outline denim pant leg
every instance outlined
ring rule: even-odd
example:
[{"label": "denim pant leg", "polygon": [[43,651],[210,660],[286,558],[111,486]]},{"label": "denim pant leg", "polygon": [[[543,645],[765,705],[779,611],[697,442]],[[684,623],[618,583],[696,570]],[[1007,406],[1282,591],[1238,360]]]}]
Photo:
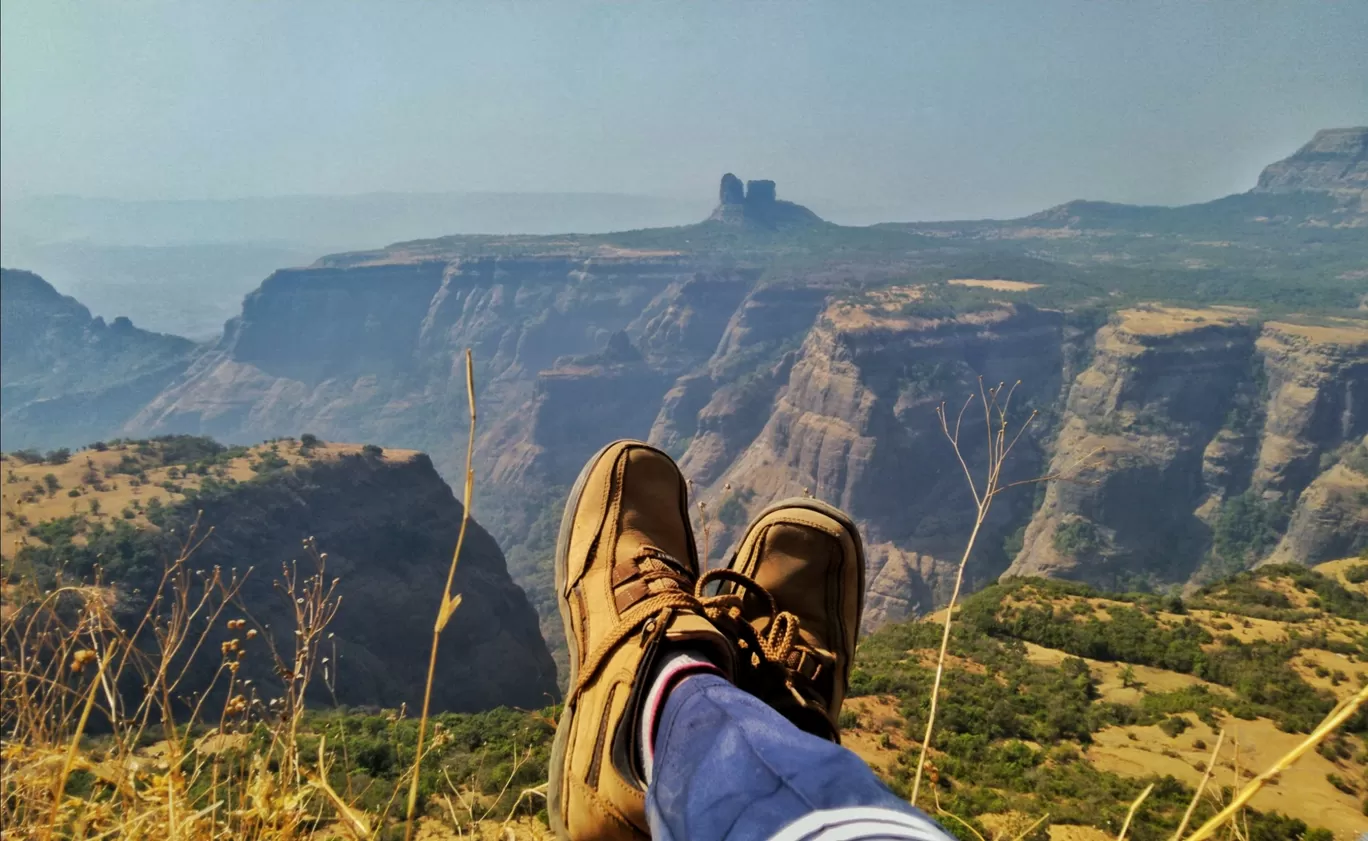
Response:
[{"label": "denim pant leg", "polygon": [[951,838],[926,815],[892,793],[858,756],[846,749],[800,730],[767,705],[717,675],[697,675],[683,679],[671,692],[661,716],[654,745],[653,780],[647,791],[647,813],[654,841],[826,841],[868,839],[910,839],[916,841],[946,841]]}]

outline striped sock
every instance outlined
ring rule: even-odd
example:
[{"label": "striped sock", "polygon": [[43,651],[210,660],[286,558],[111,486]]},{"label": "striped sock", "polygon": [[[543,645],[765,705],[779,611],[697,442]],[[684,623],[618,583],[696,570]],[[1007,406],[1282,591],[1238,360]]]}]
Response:
[{"label": "striped sock", "polygon": [[707,673],[720,674],[719,670],[713,662],[692,650],[682,650],[662,654],[651,673],[650,684],[640,720],[640,754],[639,759],[647,784],[651,782],[654,753],[654,739],[657,722],[663,710],[670,690],[681,681],[692,675]]}]

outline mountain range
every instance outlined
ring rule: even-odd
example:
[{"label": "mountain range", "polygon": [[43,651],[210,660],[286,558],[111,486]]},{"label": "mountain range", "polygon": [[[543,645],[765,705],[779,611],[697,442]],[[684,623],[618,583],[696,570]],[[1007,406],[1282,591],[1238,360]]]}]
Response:
[{"label": "mountain range", "polygon": [[[216,341],[200,344],[100,321],[28,272],[4,271],[4,447],[71,447],[108,436],[194,434],[240,444],[307,433],[427,451],[443,476],[459,475],[467,420],[463,353],[475,353],[478,411],[475,507],[555,641],[548,549],[565,492],[585,458],[611,437],[643,437],[675,454],[693,486],[699,532],[715,565],[753,512],[783,496],[812,494],[852,511],[868,541],[870,628],[943,605],[974,514],[974,500],[934,414],[943,402],[954,412],[981,384],[1016,383],[1011,424],[1037,413],[1008,462],[1006,479],[1056,478],[1003,494],[982,531],[967,574],[974,588],[1006,575],[1045,574],[1116,588],[1184,586],[1275,559],[1310,564],[1358,552],[1368,536],[1368,128],[1324,130],[1298,152],[1269,166],[1249,192],[1177,209],[1076,201],[1017,220],[840,226],[780,197],[774,182],[723,177],[714,214],[698,224],[606,234],[441,236],[323,257],[307,267],[276,270],[251,292]],[[986,450],[981,419],[961,440],[970,470],[982,470]]]}]

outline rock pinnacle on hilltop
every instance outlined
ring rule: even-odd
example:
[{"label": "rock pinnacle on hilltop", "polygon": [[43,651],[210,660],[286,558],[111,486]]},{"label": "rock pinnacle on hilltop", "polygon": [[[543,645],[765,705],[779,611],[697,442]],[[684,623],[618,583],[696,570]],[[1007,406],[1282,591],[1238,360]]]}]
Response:
[{"label": "rock pinnacle on hilltop", "polygon": [[719,204],[710,217],[710,221],[741,227],[772,230],[822,224],[823,220],[806,207],[795,203],[778,200],[775,181],[769,180],[751,180],[744,183],[732,173],[726,173],[721,180],[719,191]]}]

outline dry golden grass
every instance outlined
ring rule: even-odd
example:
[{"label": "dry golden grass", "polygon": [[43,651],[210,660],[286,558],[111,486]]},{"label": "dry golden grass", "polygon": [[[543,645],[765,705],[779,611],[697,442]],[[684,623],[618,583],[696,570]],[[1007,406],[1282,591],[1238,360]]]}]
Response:
[{"label": "dry golden grass", "polygon": [[[1086,757],[1098,769],[1137,779],[1166,774],[1194,787],[1200,782],[1219,732],[1200,722],[1194,714],[1182,714],[1191,727],[1174,738],[1156,726],[1109,727],[1097,733]],[[1353,831],[1365,828],[1362,797],[1342,792],[1328,781],[1327,774],[1354,780],[1361,771],[1350,761],[1333,762],[1312,751],[1279,775],[1275,784],[1264,787],[1249,802],[1253,808],[1280,812],[1332,830],[1337,838],[1354,839]],[[1280,732],[1270,720],[1243,721],[1226,715],[1219,720],[1227,735],[1212,785],[1234,786],[1235,744],[1239,747],[1240,785],[1301,743],[1305,736]],[[1145,694],[1168,692],[1199,685],[1216,695],[1231,695],[1228,689],[1188,675],[1145,666],[1084,659],[1098,680],[1101,699],[1136,705]],[[1368,674],[1368,665],[1329,651],[1307,648],[1290,665],[1312,685],[1327,690],[1344,702],[1361,692],[1360,673]],[[1155,617],[1164,624],[1177,624],[1190,617],[1216,636],[1233,635],[1243,642],[1285,640],[1290,632],[1288,623],[1195,609],[1184,615],[1158,612]],[[1316,630],[1325,630],[1329,638],[1348,642],[1368,632],[1368,624],[1328,616],[1314,625]],[[1026,642],[1027,658],[1040,665],[1056,665],[1072,655]],[[1260,581],[1258,585],[1288,596],[1297,607],[1310,608],[1309,596],[1282,580]],[[1053,599],[1056,609],[1067,612],[1076,603],[1085,602],[1103,622],[1108,599],[1059,597]],[[1320,572],[1342,578],[1345,570],[1362,560],[1347,559],[1318,566]],[[1356,737],[1345,737],[1353,754],[1368,748]],[[1122,685],[1121,673],[1131,672],[1131,686]],[[1309,627],[1298,622],[1296,630],[1304,634]],[[1347,584],[1362,591],[1368,584]]]},{"label": "dry golden grass", "polygon": [[[1192,725],[1177,737],[1170,737],[1156,726],[1111,727],[1098,732],[1086,756],[1099,769],[1134,778],[1169,775],[1192,787],[1199,783],[1218,733],[1189,714],[1183,716]],[[1255,809],[1280,812],[1332,830],[1338,838],[1352,839],[1354,830],[1362,831],[1365,825],[1361,798],[1341,792],[1326,780],[1329,773],[1351,778],[1355,773],[1348,763],[1333,763],[1312,751],[1278,776],[1277,784],[1264,787],[1248,802]],[[1226,786],[1236,785],[1236,745],[1238,745],[1239,787],[1303,741],[1304,735],[1283,733],[1268,719],[1244,721],[1223,715],[1219,723],[1228,735],[1213,775],[1213,785]],[[1206,743],[1200,748],[1193,746],[1198,739]],[[1359,750],[1358,739],[1347,737]]]},{"label": "dry golden grass", "polygon": [[[1189,675],[1146,666],[1094,660],[1089,658],[1079,658],[1085,661],[1098,681],[1098,690],[1102,700],[1130,704],[1136,703],[1148,692],[1167,692],[1180,690],[1192,686],[1201,686],[1216,695],[1231,695],[1229,689]],[[1055,666],[1074,656],[1058,650],[1047,648],[1030,643],[1024,643],[1029,661],[1039,665]],[[1130,687],[1121,675],[1129,669],[1131,673]]]},{"label": "dry golden grass", "polygon": [[1361,320],[1343,319],[1327,320],[1323,323],[1270,322],[1265,326],[1271,329],[1305,339],[1316,344],[1329,344],[1368,349],[1368,323]]},{"label": "dry golden grass", "polygon": [[1050,841],[1114,841],[1113,836],[1097,828],[1077,825],[1053,825],[1048,828],[1048,832]]},{"label": "dry golden grass", "polygon": [[1292,662],[1292,666],[1306,682],[1319,689],[1326,690],[1340,700],[1352,696],[1361,685],[1368,685],[1368,664],[1350,659],[1343,654],[1317,649],[1303,649]]},{"label": "dry golden grass", "polygon": [[1027,291],[1038,288],[1042,288],[1043,284],[1001,279],[984,279],[960,278],[946,281],[950,284],[959,286],[985,288],[997,291],[1006,291],[1010,292]]},{"label": "dry golden grass", "polygon": [[1209,308],[1199,309],[1159,306],[1148,306],[1125,310],[1119,313],[1123,330],[1136,336],[1156,336],[1181,334],[1216,324],[1232,324],[1244,321],[1243,313],[1226,309]]},{"label": "dry golden grass", "polygon": [[[352,771],[346,769],[346,796],[327,782],[339,755],[318,738],[317,757],[300,755],[306,693],[317,672],[330,681],[323,635],[337,608],[336,579],[326,575],[327,556],[305,540],[306,563],[284,565],[275,588],[293,607],[296,627],[272,630],[257,626],[237,597],[243,579],[218,570],[194,570],[189,560],[209,530],[196,525],[183,539],[179,556],[170,560],[141,620],[114,619],[120,600],[101,580],[65,582],[59,569],[53,583],[7,574],[0,614],[1,726],[7,738],[0,759],[0,821],[6,838],[255,839],[262,841],[372,837],[394,821],[395,796],[383,810],[363,812],[351,797]],[[77,453],[66,465],[28,464],[5,459],[7,524],[17,532],[24,524],[69,515],[55,494],[25,494],[51,472],[60,486],[80,489],[78,513],[92,520],[118,516],[153,529],[144,516],[123,517],[122,508],[157,497],[166,504],[185,497],[150,484],[170,479],[188,491],[205,480],[172,467],[144,467],[145,483],[108,469],[135,453],[129,446]],[[545,829],[517,817],[501,823],[485,820],[474,810],[479,794],[468,795],[470,814],[423,818],[420,837],[471,837],[494,838],[545,838]],[[283,441],[252,448],[243,456],[209,468],[217,480],[254,478],[253,462],[273,456],[293,465],[337,459],[361,451],[360,445],[319,445],[302,454],[298,442]],[[237,681],[238,667],[245,657],[269,657],[281,684],[273,688]],[[192,662],[218,661],[208,685],[186,685]],[[387,461],[410,460],[412,451],[386,450]],[[206,644],[227,630],[227,642]],[[443,603],[447,617],[458,597]]]},{"label": "dry golden grass", "polygon": [[[289,648],[272,649],[279,673],[289,675],[272,704],[237,679],[238,663],[254,649],[249,642],[256,633],[233,607],[242,580],[219,572],[193,574],[187,562],[203,536],[196,528],[186,535],[179,558],[170,561],[142,620],[131,629],[116,621],[101,583],[63,583],[43,592],[19,582],[5,587],[9,609],[0,624],[4,692],[0,716],[6,736],[0,821],[15,838],[69,837],[294,839],[306,837],[317,811],[318,777],[300,758],[295,735],[304,710],[304,692],[319,664],[320,641],[337,603],[333,585],[325,584],[326,556],[308,547],[316,569],[310,574],[286,571],[280,584],[285,597],[297,599],[296,624]],[[188,664],[199,656],[221,658],[210,686],[183,686]],[[269,734],[261,752],[247,756],[230,749],[246,732],[263,725]],[[218,650],[204,650],[208,634],[221,628],[240,633]],[[196,727],[210,730],[205,754],[194,749]],[[67,789],[75,773],[87,781],[88,790],[76,795]],[[102,730],[97,749],[84,741],[98,726]],[[159,750],[139,748],[159,736]]]},{"label": "dry golden grass", "polygon": [[986,837],[994,839],[1014,839],[1034,828],[1041,816],[1012,811],[1001,813],[989,813],[978,816],[977,820],[990,834]]},{"label": "dry golden grass", "polygon": [[[145,482],[114,470],[124,458],[137,455],[131,445],[118,445],[104,451],[84,450],[72,454],[68,463],[55,465],[44,463],[24,464],[8,454],[0,455],[0,557],[11,559],[21,544],[41,542],[28,533],[28,525],[73,515],[82,515],[90,521],[109,524],[122,518],[143,529],[155,529],[145,515],[145,507],[154,500],[168,506],[184,500],[186,494],[166,489],[161,485],[167,481],[188,491],[200,488],[206,476],[184,473],[179,465],[147,468]],[[321,443],[304,456],[297,441],[288,440],[254,446],[245,455],[220,466],[213,478],[247,481],[257,475],[251,465],[270,452],[294,466],[314,461],[334,460],[361,452],[362,444]],[[394,462],[412,460],[418,453],[411,450],[385,449],[383,459]],[[49,474],[55,477],[59,487],[49,493],[43,480]],[[75,498],[68,495],[73,489],[81,494]],[[99,513],[92,513],[92,502],[96,503]],[[127,518],[123,513],[127,508],[134,515]],[[74,542],[81,543],[84,539],[78,535]]]},{"label": "dry golden grass", "polygon": [[[108,588],[98,583],[64,583],[43,591],[27,580],[10,581],[4,589],[8,609],[0,620],[0,726],[7,737],[0,755],[0,822],[6,839],[84,838],[282,841],[373,838],[397,824],[404,774],[385,808],[362,811],[349,788],[356,773],[346,768],[347,788],[327,782],[346,760],[346,751],[327,753],[318,733],[317,755],[301,753],[306,691],[319,675],[328,682],[324,639],[337,606],[336,580],[327,575],[327,556],[306,540],[304,563],[284,567],[276,584],[281,597],[294,605],[294,628],[261,629],[245,614],[237,596],[242,580],[215,571],[194,572],[189,561],[205,531],[197,526],[185,539],[180,556],[170,561],[141,622],[115,622]],[[450,795],[430,805],[417,838],[546,839],[545,827],[520,815],[503,822],[489,820],[481,796],[454,785]],[[237,681],[238,663],[253,657],[273,658],[280,685],[267,687]],[[184,682],[191,663],[207,658],[219,664],[208,685],[190,687]],[[232,635],[222,646],[204,644],[211,634],[226,630]]]},{"label": "dry golden grass", "polygon": [[885,328],[901,328],[910,326],[914,320],[899,313],[904,305],[920,300],[925,293],[921,285],[905,286],[892,286],[868,292],[864,301],[835,301],[822,314],[835,328],[846,331]]},{"label": "dry golden grass", "polygon": [[[1210,610],[1194,609],[1188,614],[1214,635],[1227,634],[1232,635],[1242,642],[1247,643],[1263,640],[1270,641],[1284,640],[1287,635],[1286,623],[1252,617],[1236,616]],[[1217,626],[1223,623],[1227,623],[1233,626],[1228,629],[1222,629]]]},{"label": "dry golden grass", "polygon": [[1357,558],[1346,558],[1340,560],[1325,562],[1314,567],[1316,571],[1333,578],[1348,589],[1368,595],[1368,581],[1358,582],[1351,582],[1344,576],[1351,567],[1362,565],[1368,565],[1368,560]]}]

